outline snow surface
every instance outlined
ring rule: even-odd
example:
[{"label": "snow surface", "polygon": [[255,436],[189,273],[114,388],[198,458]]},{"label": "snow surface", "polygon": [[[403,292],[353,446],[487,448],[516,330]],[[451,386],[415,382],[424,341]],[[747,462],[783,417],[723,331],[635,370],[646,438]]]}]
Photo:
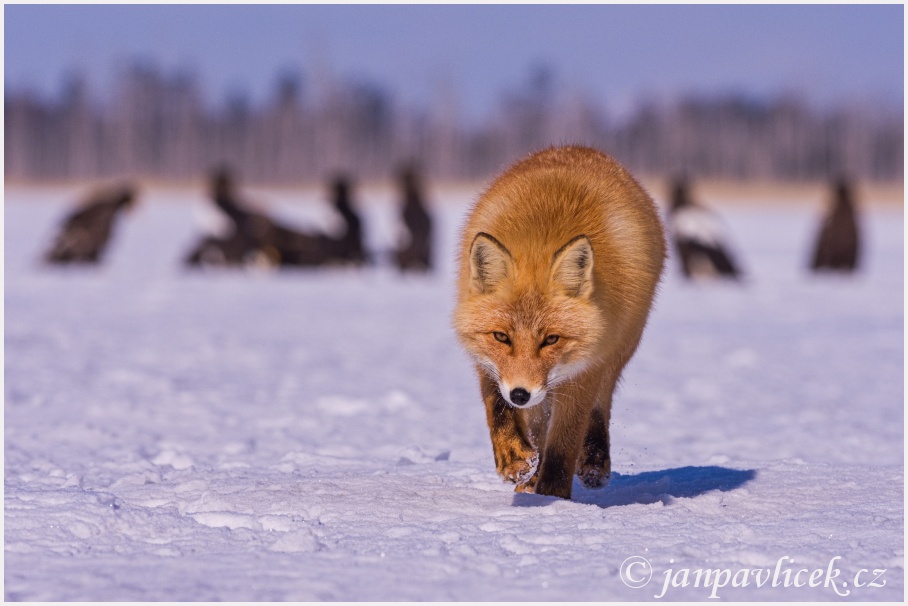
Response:
[{"label": "snow surface", "polygon": [[[669,587],[662,599],[732,598],[766,600],[902,600],[904,591],[903,220],[901,209],[873,208],[864,216],[865,269],[855,277],[811,276],[805,269],[818,219],[811,205],[719,208],[748,277],[744,284],[684,283],[672,258],[653,315],[616,398],[612,424],[613,479],[607,488],[592,492],[575,483],[573,501],[516,493],[496,476],[476,379],[451,330],[454,242],[472,193],[450,194],[437,201],[439,271],[430,276],[400,276],[390,268],[272,272],[186,271],[178,263],[202,229],[202,193],[150,190],[117,230],[104,267],[54,270],[37,262],[77,190],[7,188],[5,210],[5,599],[13,600],[646,600],[661,593],[665,571],[691,570],[688,587]],[[693,571],[774,569],[781,560],[791,579],[799,568],[825,571],[820,586],[748,585],[693,587]],[[395,234],[393,197],[377,198],[364,217],[370,249],[386,249]],[[265,198],[285,218],[330,224],[323,199]],[[644,589],[625,585],[619,571],[631,555],[650,561],[653,579]],[[860,569],[885,570],[874,587],[853,587]]]}]

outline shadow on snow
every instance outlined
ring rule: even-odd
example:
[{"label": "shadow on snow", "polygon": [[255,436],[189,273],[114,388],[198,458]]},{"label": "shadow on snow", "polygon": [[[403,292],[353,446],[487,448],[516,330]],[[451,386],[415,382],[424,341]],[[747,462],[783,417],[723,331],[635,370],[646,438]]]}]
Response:
[{"label": "shadow on snow", "polygon": [[[715,490],[726,492],[738,488],[756,477],[756,470],[740,470],[716,466],[686,467],[633,474],[612,473],[611,480],[607,487],[595,490],[587,489],[575,477],[571,501],[596,505],[603,508],[636,504],[648,504],[659,502],[669,506],[675,498],[693,498]],[[545,506],[559,500],[558,498],[525,493],[515,493],[512,505],[520,507],[532,507]]]}]

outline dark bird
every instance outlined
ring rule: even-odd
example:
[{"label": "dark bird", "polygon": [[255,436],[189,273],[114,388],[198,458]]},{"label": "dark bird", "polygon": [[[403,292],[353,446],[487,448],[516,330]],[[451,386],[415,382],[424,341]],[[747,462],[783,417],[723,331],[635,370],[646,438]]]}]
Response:
[{"label": "dark bird", "polygon": [[812,271],[829,270],[848,272],[854,271],[857,266],[860,240],[857,219],[857,212],[853,199],[851,185],[842,177],[834,184],[828,212],[822,221],[814,250],[811,266]]},{"label": "dark bird", "polygon": [[251,209],[239,199],[230,172],[221,168],[211,176],[211,197],[218,209],[230,220],[230,232],[223,237],[212,236],[204,238],[185,259],[188,265],[215,265],[316,266],[337,263],[360,263],[366,259],[362,249],[360,221],[350,206],[345,189],[343,199],[335,199],[335,207],[343,218],[347,227],[344,236],[338,239],[319,233],[308,233],[280,224],[262,213]]},{"label": "dark bird", "polygon": [[398,266],[401,270],[427,271],[431,269],[432,220],[425,207],[420,181],[417,172],[411,165],[400,170],[398,178],[403,198],[401,218],[407,233],[396,252],[395,259]]},{"label": "dark bird", "polygon": [[692,201],[689,196],[688,185],[685,180],[679,179],[674,183],[669,218],[670,232],[677,250],[684,276],[689,279],[699,277],[724,277],[737,279],[742,275],[726,246],[724,231],[717,215],[712,211]]},{"label": "dark bird", "polygon": [[342,235],[337,238],[324,237],[323,244],[331,261],[339,263],[358,265],[366,263],[367,257],[363,244],[363,238],[362,221],[351,203],[351,194],[352,186],[350,181],[345,175],[339,175],[331,183],[333,207],[343,220],[345,227]]},{"label": "dark bird", "polygon": [[96,193],[66,218],[52,246],[45,256],[45,261],[56,264],[75,263],[98,263],[109,241],[117,216],[124,210],[132,207],[136,194],[135,189],[130,185],[122,185],[112,189]]},{"label": "dark bird", "polygon": [[270,222],[264,215],[247,209],[238,198],[232,176],[229,170],[222,168],[213,172],[210,181],[210,196],[215,205],[229,220],[228,232],[222,236],[210,236],[203,239],[186,258],[186,264],[194,265],[233,266],[251,264],[260,260],[270,265],[276,265],[278,261],[275,253],[264,248],[264,236]]}]

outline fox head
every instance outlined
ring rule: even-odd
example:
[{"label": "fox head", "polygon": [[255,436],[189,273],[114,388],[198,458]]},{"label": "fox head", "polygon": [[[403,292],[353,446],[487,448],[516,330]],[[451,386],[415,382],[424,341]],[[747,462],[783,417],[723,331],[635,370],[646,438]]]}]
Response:
[{"label": "fox head", "polygon": [[469,253],[469,293],[463,296],[455,317],[459,338],[476,362],[497,382],[503,399],[513,407],[528,408],[544,401],[550,389],[587,369],[590,365],[603,329],[600,311],[591,299],[594,289],[592,244],[586,236],[580,234],[564,244],[552,257],[546,266],[526,263],[523,267],[497,239],[487,233],[479,233],[473,241]]}]

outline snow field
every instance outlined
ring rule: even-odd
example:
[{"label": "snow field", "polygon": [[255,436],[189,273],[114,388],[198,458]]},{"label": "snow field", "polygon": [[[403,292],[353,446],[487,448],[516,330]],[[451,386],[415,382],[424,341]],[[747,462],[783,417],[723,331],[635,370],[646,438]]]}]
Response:
[{"label": "snow field", "polygon": [[[49,269],[36,263],[73,192],[7,189],[5,212],[5,598],[11,600],[651,600],[662,591],[665,571],[708,569],[773,569],[785,555],[795,560],[788,568],[827,569],[833,557],[841,573],[832,586],[787,586],[718,587],[719,597],[760,600],[901,600],[904,591],[903,216],[900,209],[875,208],[864,217],[865,270],[851,278],[810,275],[804,270],[817,218],[805,208],[719,207],[749,278],[744,284],[684,284],[672,258],[643,341],[616,396],[612,424],[613,479],[606,489],[590,492],[576,483],[572,502],[516,493],[495,474],[482,404],[470,364],[455,342],[449,319],[453,301],[453,248],[469,196],[445,200],[436,207],[439,270],[429,276],[400,276],[385,265],[360,271],[187,272],[179,264],[206,215],[199,195],[149,192],[119,227],[104,266],[96,269]],[[380,199],[364,213],[369,249],[384,250],[394,241],[393,199]],[[331,226],[315,197],[298,206],[281,199],[272,206],[288,220]],[[622,582],[621,565],[631,555],[648,559],[654,578],[642,589]],[[669,587],[662,599],[706,599],[714,587]],[[855,573],[884,568],[882,587],[853,587]]]}]

